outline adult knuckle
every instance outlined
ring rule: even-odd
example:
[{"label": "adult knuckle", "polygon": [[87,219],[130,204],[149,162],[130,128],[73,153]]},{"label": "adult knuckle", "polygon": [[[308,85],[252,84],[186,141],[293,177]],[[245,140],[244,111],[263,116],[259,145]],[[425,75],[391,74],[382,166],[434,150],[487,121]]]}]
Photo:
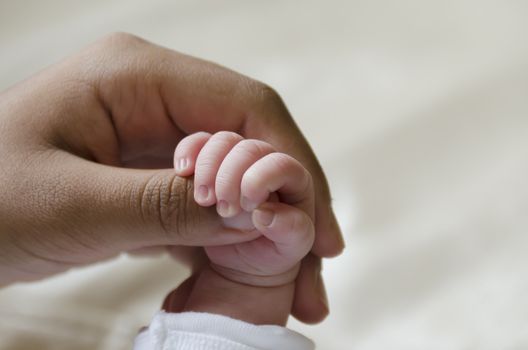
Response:
[{"label": "adult knuckle", "polygon": [[145,42],[143,39],[135,35],[125,32],[117,31],[106,35],[102,38],[100,42],[104,45],[125,45],[133,43],[138,44],[136,43],[141,43]]},{"label": "adult knuckle", "polygon": [[[141,60],[149,60],[152,58],[147,54],[152,52],[149,48],[150,43],[147,41],[135,35],[124,32],[114,32],[103,37],[95,43],[95,49],[94,54],[97,56],[95,60],[97,64],[103,64],[109,66],[113,69],[126,70],[131,65],[138,65]],[[94,64],[92,56],[86,64]]]},{"label": "adult knuckle", "polygon": [[[136,76],[140,76],[144,78],[150,73],[158,59],[153,53],[149,43],[145,40],[132,34],[121,32],[114,32],[99,39],[94,45],[90,47],[87,54],[82,56],[83,63],[80,70],[86,74],[84,80],[95,80],[95,86],[100,89],[103,96],[113,96],[131,95],[131,93],[124,89],[131,89],[131,87],[135,87],[139,80]],[[122,95],[117,95],[118,90]],[[127,91],[126,94],[121,91]],[[114,97],[111,100],[118,99]]]},{"label": "adult knuckle", "polygon": [[282,99],[279,93],[271,86],[261,82],[256,82],[253,90],[254,94],[257,104],[260,104],[266,107],[271,106],[283,105]]}]

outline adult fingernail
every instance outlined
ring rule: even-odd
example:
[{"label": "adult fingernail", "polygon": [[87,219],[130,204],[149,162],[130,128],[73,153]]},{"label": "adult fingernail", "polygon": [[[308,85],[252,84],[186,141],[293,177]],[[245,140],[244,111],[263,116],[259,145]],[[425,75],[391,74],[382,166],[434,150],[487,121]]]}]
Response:
[{"label": "adult fingernail", "polygon": [[198,201],[204,202],[205,201],[209,198],[210,192],[210,191],[209,187],[205,185],[202,185],[198,187],[196,195],[197,198],[195,199]]},{"label": "adult fingernail", "polygon": [[275,214],[273,211],[266,209],[259,209],[254,211],[253,216],[255,221],[259,224],[263,226],[270,226],[274,220]]},{"label": "adult fingernail", "polygon": [[249,212],[255,210],[258,205],[258,204],[253,202],[248,198],[244,196],[242,196],[240,203],[241,206],[244,210]]},{"label": "adult fingernail", "polygon": [[229,217],[233,216],[233,209],[230,204],[227,201],[223,200],[219,200],[217,204],[217,211],[220,216],[225,217]]},{"label": "adult fingernail", "polygon": [[186,158],[180,158],[176,163],[176,170],[181,172],[187,169],[190,163],[190,161]]}]

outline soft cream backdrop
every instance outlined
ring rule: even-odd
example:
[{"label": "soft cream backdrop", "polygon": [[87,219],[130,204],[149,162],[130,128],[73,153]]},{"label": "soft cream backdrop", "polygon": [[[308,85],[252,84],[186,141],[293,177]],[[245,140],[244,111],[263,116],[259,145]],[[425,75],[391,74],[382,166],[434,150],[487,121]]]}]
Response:
[{"label": "soft cream backdrop", "polygon": [[[324,324],[313,327],[291,322],[291,326],[316,340],[320,349],[522,349],[528,347],[528,96],[528,3],[521,1],[372,1],[140,1],[136,0],[90,1],[32,1],[0,1],[0,90],[114,30],[128,31],[171,48],[215,61],[269,83],[279,91],[315,149],[328,174],[348,246],[345,255],[326,264],[325,269],[333,313]],[[79,270],[38,283],[15,286],[0,291],[0,349],[127,349],[138,327],[147,322],[165,295],[185,274],[167,258],[147,259],[122,258]]]}]

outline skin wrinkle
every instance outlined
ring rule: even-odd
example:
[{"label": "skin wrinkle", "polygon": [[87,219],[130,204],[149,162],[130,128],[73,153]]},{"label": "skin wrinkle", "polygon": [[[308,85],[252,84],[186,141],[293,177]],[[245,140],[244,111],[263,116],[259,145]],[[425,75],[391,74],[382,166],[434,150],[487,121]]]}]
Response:
[{"label": "skin wrinkle", "polygon": [[[265,274],[256,276],[248,274],[239,270],[230,268],[212,263],[208,264],[221,278],[225,278],[231,282],[254,288],[277,288],[292,284],[299,269],[298,265],[278,275],[275,274],[271,275],[265,275]],[[280,283],[274,282],[276,281],[280,281]]]},{"label": "skin wrinkle", "polygon": [[56,266],[67,269],[77,265],[79,262],[75,262],[63,260],[59,260],[42,255],[37,253],[33,250],[26,248],[17,238],[15,237],[19,235],[13,235],[13,230],[7,234],[10,239],[10,243],[12,244],[21,251],[25,254],[29,256],[34,258],[38,261],[49,263]]},{"label": "skin wrinkle", "polygon": [[[53,271],[55,270],[64,271],[74,266],[79,265],[79,261],[74,261],[63,258],[59,259],[50,257],[48,253],[37,253],[35,249],[26,248],[24,242],[29,242],[23,239],[22,235],[13,229],[4,230],[4,235],[7,239],[6,243],[18,250],[21,254],[18,259],[22,258],[23,256],[25,261],[28,256],[32,258],[33,262],[38,262],[39,266],[46,267],[43,272],[41,269],[39,272],[31,271],[29,267],[25,268],[19,264],[12,265],[12,268],[17,269],[33,276],[32,280],[38,277],[42,277],[48,273],[47,271]],[[33,237],[31,246],[34,246],[34,243],[39,241],[37,237]],[[4,264],[8,262],[8,260],[3,259]],[[42,250],[46,252],[46,249]],[[12,259],[16,261],[17,259]]]},{"label": "skin wrinkle", "polygon": [[[142,200],[142,208],[146,208],[147,213],[146,217],[153,218],[151,217],[156,217],[166,237],[170,236],[169,231],[166,225],[167,222],[163,215],[164,208],[162,190],[162,179],[160,182],[159,173],[155,173],[149,177],[145,185],[145,191],[143,191]],[[154,215],[151,213],[155,213]]]},{"label": "skin wrinkle", "polygon": [[[188,195],[194,192],[194,190],[190,181],[185,180],[184,184],[185,189],[183,192],[183,203],[185,203],[185,208],[179,208],[179,214],[182,219],[178,223],[180,228],[180,232],[190,232],[189,227],[189,221],[196,218],[187,213],[187,204],[191,200],[195,200]],[[195,226],[193,222],[190,226]]]},{"label": "skin wrinkle", "polygon": [[[133,186],[133,184],[130,184],[129,198],[130,198],[129,202],[132,208],[137,208],[137,212],[138,212],[142,223],[146,223],[147,222],[143,206],[144,202],[144,198],[147,184],[148,180],[140,183],[138,187]],[[137,191],[137,196],[136,194]]]},{"label": "skin wrinkle", "polygon": [[[8,273],[15,274],[19,276],[19,281],[33,281],[38,280],[42,278],[46,275],[46,272],[36,272],[34,268],[30,267],[26,267],[22,266],[18,263],[19,264],[13,264],[9,266],[3,265],[3,267],[7,267],[12,271],[8,271]],[[10,285],[1,279],[0,279],[0,288]],[[58,266],[58,271],[61,272],[67,271],[69,269],[62,266]],[[9,262],[4,260],[3,263]],[[3,277],[9,277],[8,275]]]},{"label": "skin wrinkle", "polygon": [[188,217],[190,209],[188,208],[189,192],[193,190],[190,181],[179,177],[171,172],[166,179],[165,175],[169,171],[160,171],[150,176],[150,177],[140,189],[141,206],[144,210],[141,210],[143,217],[152,218],[153,214],[144,214],[154,211],[166,237],[173,242],[177,236],[181,240],[185,241],[189,231],[189,226],[196,227],[195,223],[190,223],[196,215]]},{"label": "skin wrinkle", "polygon": [[116,152],[109,157],[113,160],[108,163],[117,166],[121,166],[122,164],[119,154],[121,153],[121,145],[119,140],[119,136],[117,130],[111,108],[109,106],[106,101],[102,97],[100,87],[96,84],[92,83],[88,80],[86,80],[92,88],[95,98],[98,103],[102,108],[107,119],[111,125],[113,134],[116,141],[115,144],[115,148]]},{"label": "skin wrinkle", "polygon": [[[50,135],[50,143],[57,148],[91,161],[96,161],[98,158],[97,154],[100,153],[95,150],[96,146],[88,142],[86,136],[95,133],[95,130],[105,130],[101,128],[96,129],[93,123],[85,123],[72,124],[66,123],[62,128],[58,128],[56,132]],[[81,110],[94,109],[93,97],[94,93],[92,84],[85,80],[68,77],[62,86],[53,89],[58,91],[56,98],[61,105],[55,113],[57,118],[68,119],[75,114],[81,105]],[[60,92],[68,85],[67,94]],[[73,126],[74,128],[84,129],[82,133],[77,130],[72,130]],[[99,108],[95,109],[94,114],[99,112]]]},{"label": "skin wrinkle", "polygon": [[[169,224],[168,225],[169,228],[168,233],[170,235],[172,230],[169,229],[174,225],[171,225],[172,221],[177,223],[182,220],[178,220],[177,213],[185,211],[181,204],[182,199],[177,190],[176,192],[174,185],[177,177],[178,176],[174,175],[170,178],[170,182],[168,184],[167,191],[169,191],[164,194],[167,194],[164,205],[165,210],[166,214],[164,215],[165,219]],[[176,220],[172,220],[172,216],[175,214],[176,216]],[[177,232],[182,231],[178,227]],[[170,204],[173,203],[173,205]]]},{"label": "skin wrinkle", "polygon": [[[163,181],[158,180],[156,187],[157,191],[157,195],[155,203],[157,204],[156,211],[158,214],[160,224],[166,236],[170,238],[169,221],[170,219],[167,218],[167,214],[168,210],[167,211],[166,204],[167,200],[165,199],[167,191],[163,188],[168,188]],[[172,178],[171,182],[174,179]]]},{"label": "skin wrinkle", "polygon": [[152,181],[152,177],[150,177],[143,182],[142,181],[139,191],[138,201],[140,202],[140,206],[142,215],[141,214],[142,218],[152,219],[151,218],[153,217],[148,213],[150,212],[150,208],[149,201],[152,197],[152,188],[150,184],[150,181]]},{"label": "skin wrinkle", "polygon": [[174,185],[172,193],[176,199],[174,200],[175,206],[172,211],[176,215],[176,219],[172,220],[176,226],[177,234],[184,242],[193,230],[199,227],[198,221],[200,220],[198,213],[192,211],[190,204],[193,199],[192,195],[193,191],[192,181],[179,177],[173,173],[173,180],[176,185]]},{"label": "skin wrinkle", "polygon": [[[168,108],[162,95],[162,83],[150,82],[153,79],[145,78],[142,82],[147,84],[147,87],[141,88],[142,85],[137,83],[138,76],[134,76],[134,97],[127,97],[122,99],[133,100],[133,107],[126,111],[122,111],[113,114],[114,124],[125,125],[139,120],[152,121],[148,122],[149,126],[156,120],[165,120],[168,126],[172,129],[172,133],[176,135],[175,140],[180,137],[181,131],[175,125],[174,121],[168,113]],[[154,158],[161,157],[166,160],[167,168],[170,163],[170,157],[159,153],[158,149],[153,149],[151,144],[145,143],[143,148],[146,155]],[[141,167],[153,167],[145,161],[144,164],[140,164]],[[124,159],[133,159],[130,155]],[[129,148],[125,153],[132,152]],[[124,139],[123,134],[118,138]],[[126,129],[125,126],[119,129]],[[142,117],[149,116],[149,118]]]},{"label": "skin wrinkle", "polygon": [[[258,266],[256,266],[250,263],[249,262],[245,253],[241,251],[239,246],[234,244],[234,248],[240,258],[240,260],[244,262],[244,264],[248,266],[250,270],[257,271],[256,275],[261,276],[266,275],[262,269]],[[242,273],[246,273],[241,271],[233,269],[228,269],[231,270],[238,271]]]},{"label": "skin wrinkle", "polygon": [[178,132],[183,135],[183,131],[179,128],[175,121],[176,118],[173,118],[171,115],[167,104],[165,98],[164,90],[163,85],[164,87],[163,81],[160,81],[157,86],[158,94],[160,103],[162,107],[162,109],[164,116],[166,116],[170,123],[173,127]]}]

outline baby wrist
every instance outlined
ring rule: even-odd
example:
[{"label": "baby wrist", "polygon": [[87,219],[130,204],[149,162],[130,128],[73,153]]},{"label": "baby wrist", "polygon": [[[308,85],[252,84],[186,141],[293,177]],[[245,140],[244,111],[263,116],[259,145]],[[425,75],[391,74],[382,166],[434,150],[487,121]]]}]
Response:
[{"label": "baby wrist", "polygon": [[200,273],[194,285],[183,311],[190,311],[205,312],[223,315],[258,325],[268,324],[285,326],[292,307],[295,286],[293,281],[279,286],[268,287],[256,286],[240,283],[226,278],[208,265]]}]

